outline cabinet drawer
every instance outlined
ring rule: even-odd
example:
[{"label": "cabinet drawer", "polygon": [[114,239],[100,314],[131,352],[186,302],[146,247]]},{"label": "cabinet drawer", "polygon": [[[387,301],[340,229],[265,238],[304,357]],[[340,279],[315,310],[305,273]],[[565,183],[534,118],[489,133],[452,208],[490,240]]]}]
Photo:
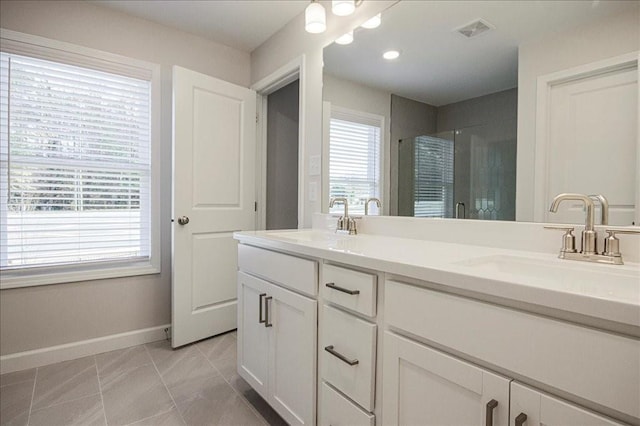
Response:
[{"label": "cabinet drawer", "polygon": [[584,399],[634,417],[640,417],[640,362],[640,344],[638,340],[596,330],[569,323],[419,287],[388,279],[385,283],[385,322],[397,329],[401,329],[472,357]]},{"label": "cabinet drawer", "polygon": [[320,426],[374,426],[375,422],[375,416],[364,411],[339,393],[325,382],[323,382],[321,392],[321,405],[319,422]]},{"label": "cabinet drawer", "polygon": [[376,326],[354,316],[325,305],[323,311],[323,317],[321,327],[321,345],[319,349],[319,356],[322,362],[321,377],[366,409],[373,412],[374,403]]},{"label": "cabinet drawer", "polygon": [[314,297],[317,297],[317,276],[318,266],[317,262],[243,244],[238,244],[238,266],[241,271],[247,272],[261,277],[281,285]]},{"label": "cabinet drawer", "polygon": [[376,289],[377,275],[370,274],[332,265],[323,265],[323,271],[322,294],[324,299],[338,305],[373,318],[376,314]]}]

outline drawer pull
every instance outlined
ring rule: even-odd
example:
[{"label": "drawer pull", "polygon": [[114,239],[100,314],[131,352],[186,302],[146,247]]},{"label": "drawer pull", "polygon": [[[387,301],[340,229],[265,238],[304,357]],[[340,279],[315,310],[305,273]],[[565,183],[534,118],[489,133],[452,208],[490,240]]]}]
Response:
[{"label": "drawer pull", "polygon": [[265,327],[271,327],[274,325],[273,324],[269,322],[269,301],[273,299],[271,298],[273,297],[269,296],[264,299],[265,301]]},{"label": "drawer pull", "polygon": [[523,426],[527,419],[527,415],[524,413],[520,413],[515,419],[515,426]]},{"label": "drawer pull", "polygon": [[342,287],[337,286],[332,282],[324,284],[328,287],[328,288],[352,295],[356,295],[360,294],[360,290],[352,290],[346,289]]},{"label": "drawer pull", "polygon": [[348,358],[334,350],[334,347],[335,346],[331,345],[324,348],[325,350],[342,361],[352,366],[356,365],[360,362],[357,359],[353,360],[348,359]]},{"label": "drawer pull", "polygon": [[486,420],[485,422],[486,426],[493,426],[493,413],[494,409],[498,406],[498,401],[494,400],[496,399],[491,399],[486,405]]},{"label": "drawer pull", "polygon": [[267,320],[263,319],[263,299],[266,295],[266,293],[261,293],[259,296],[259,323],[266,323],[264,322]]}]

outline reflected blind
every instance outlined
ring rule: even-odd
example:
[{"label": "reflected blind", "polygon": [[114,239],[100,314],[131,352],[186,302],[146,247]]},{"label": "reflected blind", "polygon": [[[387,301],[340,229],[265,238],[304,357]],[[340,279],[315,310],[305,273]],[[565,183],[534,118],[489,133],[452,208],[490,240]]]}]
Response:
[{"label": "reflected blind", "polygon": [[419,136],[414,139],[414,156],[415,160],[414,177],[414,217],[452,217],[453,203],[454,157],[454,146],[452,141],[428,136]]},{"label": "reflected blind", "polygon": [[[368,117],[360,117],[355,114],[333,113],[330,122],[329,176],[329,194],[331,198],[340,197],[346,197],[349,201],[350,213],[364,214],[364,203],[368,197],[380,198],[380,141],[381,125]],[[329,212],[338,213],[343,212],[344,208],[342,205],[335,205]]]},{"label": "reflected blind", "polygon": [[150,255],[150,95],[150,81],[55,62],[2,52],[0,56],[0,98],[1,110],[0,167],[0,213],[1,219],[0,268],[13,268],[117,260],[148,259]]}]

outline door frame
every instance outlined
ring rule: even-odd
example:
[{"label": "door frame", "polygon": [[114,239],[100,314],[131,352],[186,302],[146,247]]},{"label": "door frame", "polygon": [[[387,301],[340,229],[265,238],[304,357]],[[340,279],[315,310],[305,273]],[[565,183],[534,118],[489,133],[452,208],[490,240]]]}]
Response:
[{"label": "door frame", "polygon": [[304,224],[304,196],[305,154],[305,91],[306,77],[305,69],[306,62],[304,53],[249,87],[257,93],[256,114],[256,164],[257,168],[256,179],[256,198],[257,202],[256,225],[256,230],[266,230],[266,224],[267,150],[267,101],[268,95],[299,79],[299,91],[298,106],[299,110],[298,123],[298,228],[302,228]]},{"label": "door frame", "polygon": [[[638,109],[640,113],[640,51],[636,51],[603,60],[540,76],[537,80],[536,110],[535,147],[534,188],[534,222],[547,222],[549,187],[548,173],[550,149],[549,142],[549,130],[550,99],[552,87],[559,84],[582,79],[614,71],[620,71],[636,67],[638,74]],[[639,119],[636,141],[636,181],[640,182],[640,121]],[[636,194],[635,198],[636,206],[635,218],[636,224],[640,224],[640,183],[635,189]]]}]

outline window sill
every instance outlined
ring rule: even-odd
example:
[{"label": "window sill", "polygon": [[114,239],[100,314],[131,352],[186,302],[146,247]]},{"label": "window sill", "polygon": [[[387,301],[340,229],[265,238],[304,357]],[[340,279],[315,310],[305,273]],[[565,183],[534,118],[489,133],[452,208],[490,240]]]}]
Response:
[{"label": "window sill", "polygon": [[144,275],[156,274],[160,274],[160,267],[149,261],[142,262],[115,262],[97,265],[80,265],[60,267],[39,268],[37,270],[30,271],[26,269],[18,270],[7,270],[1,271],[0,290],[37,286],[78,282],[115,278],[120,278]]}]

